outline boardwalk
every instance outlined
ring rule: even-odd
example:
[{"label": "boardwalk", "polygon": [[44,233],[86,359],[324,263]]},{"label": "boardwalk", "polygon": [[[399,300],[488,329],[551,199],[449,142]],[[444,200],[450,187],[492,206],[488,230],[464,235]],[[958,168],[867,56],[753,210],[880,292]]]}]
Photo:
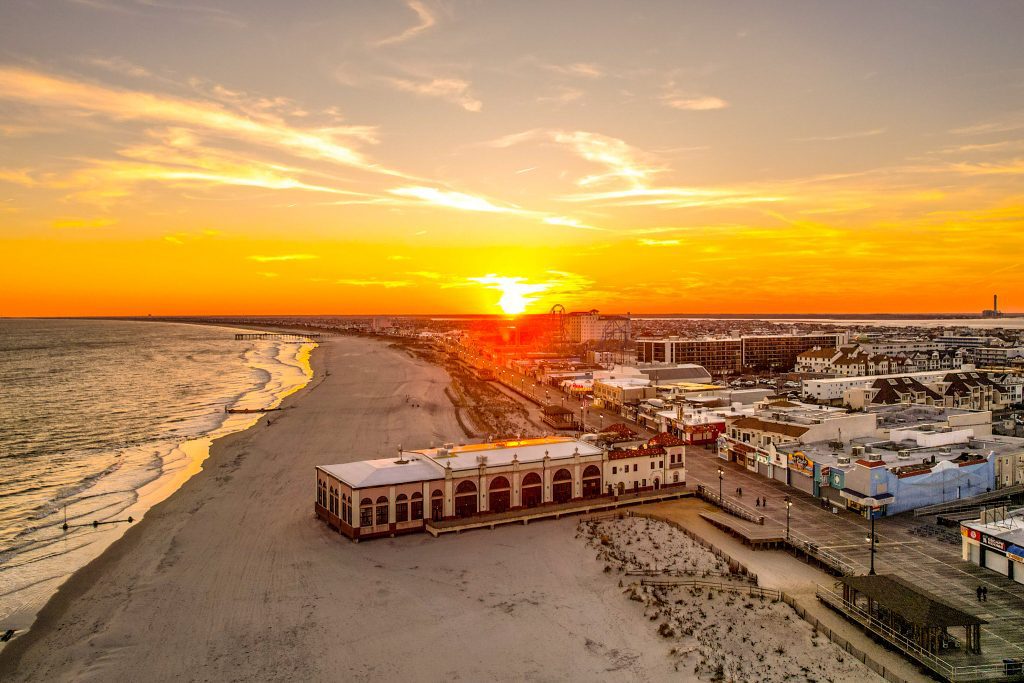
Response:
[{"label": "boardwalk", "polygon": [[[941,655],[942,660],[953,666],[1001,665],[1003,659],[1024,658],[1024,585],[962,560],[959,539],[953,535],[923,535],[918,531],[930,520],[905,514],[876,521],[876,533],[879,539],[876,549],[875,565],[877,573],[893,573],[916,582],[923,588],[937,593],[956,607],[987,621],[981,632],[982,655],[966,655],[960,650]],[[687,451],[687,479],[692,483],[718,488],[718,466],[725,468],[726,500],[738,501],[728,493],[742,486],[744,502],[757,498],[766,498],[768,505],[757,509],[765,518],[765,526],[784,529],[787,515],[784,496],[792,496],[791,524],[793,538],[815,544],[816,548],[849,564],[848,573],[867,574],[870,562],[869,544],[870,522],[844,509],[835,513],[821,509],[819,500],[792,488],[749,472],[739,466],[722,461],[705,449],[690,447]],[[979,603],[976,598],[977,586],[988,587],[988,602]]]}]

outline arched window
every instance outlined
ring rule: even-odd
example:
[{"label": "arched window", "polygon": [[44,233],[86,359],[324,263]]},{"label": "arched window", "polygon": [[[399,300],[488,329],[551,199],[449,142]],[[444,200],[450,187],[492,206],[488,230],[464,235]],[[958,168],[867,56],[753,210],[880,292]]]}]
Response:
[{"label": "arched window", "polygon": [[511,491],[509,481],[503,476],[497,476],[489,483],[488,510],[495,512],[504,512],[510,509],[511,505]]},{"label": "arched window", "polygon": [[348,524],[351,524],[351,501],[347,495],[343,494],[342,496],[341,519]]},{"label": "arched window", "polygon": [[572,500],[572,474],[566,469],[560,469],[555,474],[553,478],[552,495],[553,502],[558,503],[564,503]]},{"label": "arched window", "polygon": [[541,477],[535,472],[529,472],[523,479],[521,485],[521,506],[529,508],[540,505],[543,500],[543,489]]},{"label": "arched window", "polygon": [[404,522],[408,521],[408,497],[404,494],[399,494],[396,498],[396,522]]},{"label": "arched window", "polygon": [[373,525],[373,501],[369,498],[363,498],[360,503],[360,527],[368,527]]},{"label": "arched window", "polygon": [[414,492],[411,497],[411,512],[412,514],[411,519],[414,521],[422,520],[424,511],[423,506],[423,497],[421,492]]},{"label": "arched window", "polygon": [[454,498],[455,508],[455,513],[457,517],[466,517],[474,514],[478,511],[477,488],[474,482],[467,479],[459,483],[456,489]]},{"label": "arched window", "polygon": [[385,496],[379,496],[376,501],[376,525],[387,525],[389,520],[388,507],[388,498]]}]

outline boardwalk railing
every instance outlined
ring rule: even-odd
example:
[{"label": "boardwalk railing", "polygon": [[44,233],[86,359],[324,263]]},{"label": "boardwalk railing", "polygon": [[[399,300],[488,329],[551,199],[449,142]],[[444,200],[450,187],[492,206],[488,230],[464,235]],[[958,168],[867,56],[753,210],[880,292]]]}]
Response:
[{"label": "boardwalk railing", "polygon": [[837,571],[841,575],[849,576],[863,573],[861,567],[850,562],[826,548],[822,548],[809,538],[791,530],[787,543],[794,549],[800,551]]},{"label": "boardwalk railing", "polygon": [[914,510],[914,517],[971,510],[988,505],[1011,501],[1014,496],[1024,496],[1024,483],[1007,487],[969,497],[943,503],[939,503],[918,508]]},{"label": "boardwalk railing", "polygon": [[[846,600],[840,595],[818,584],[815,595],[820,601],[838,611],[867,630],[879,636],[909,657],[917,661],[941,677],[953,682],[972,681],[1001,678],[1005,675],[1003,663],[995,663],[961,666],[955,666],[943,660],[893,629],[880,622],[862,609]],[[950,636],[953,642],[959,647],[959,640]]]},{"label": "boardwalk railing", "polygon": [[718,493],[713,491],[703,484],[699,484],[697,488],[697,495],[703,499],[716,505],[726,512],[760,525],[764,524],[764,516],[749,508],[741,504],[719,497]]}]

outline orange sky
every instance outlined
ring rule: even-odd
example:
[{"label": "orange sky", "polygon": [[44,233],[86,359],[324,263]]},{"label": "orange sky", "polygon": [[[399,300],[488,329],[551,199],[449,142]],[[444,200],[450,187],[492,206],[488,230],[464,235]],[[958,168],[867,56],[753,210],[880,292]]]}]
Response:
[{"label": "orange sky", "polygon": [[826,3],[811,7],[669,3],[470,3],[452,2],[308,3],[300,13],[228,2],[174,8],[132,0],[3,4],[0,24],[0,316],[195,314],[493,313],[504,295],[538,313],[554,304],[619,312],[959,312],[986,309],[997,291],[1006,310],[1024,310],[1024,50],[1015,32],[1024,19],[1020,4],[992,2],[983,13],[961,3]]}]

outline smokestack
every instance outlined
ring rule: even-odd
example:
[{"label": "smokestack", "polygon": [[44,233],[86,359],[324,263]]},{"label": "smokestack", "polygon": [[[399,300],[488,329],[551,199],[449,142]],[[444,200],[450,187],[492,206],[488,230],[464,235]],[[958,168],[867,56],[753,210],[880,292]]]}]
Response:
[{"label": "smokestack", "polygon": [[998,298],[997,294],[993,294],[993,310],[994,312],[998,312]]}]

